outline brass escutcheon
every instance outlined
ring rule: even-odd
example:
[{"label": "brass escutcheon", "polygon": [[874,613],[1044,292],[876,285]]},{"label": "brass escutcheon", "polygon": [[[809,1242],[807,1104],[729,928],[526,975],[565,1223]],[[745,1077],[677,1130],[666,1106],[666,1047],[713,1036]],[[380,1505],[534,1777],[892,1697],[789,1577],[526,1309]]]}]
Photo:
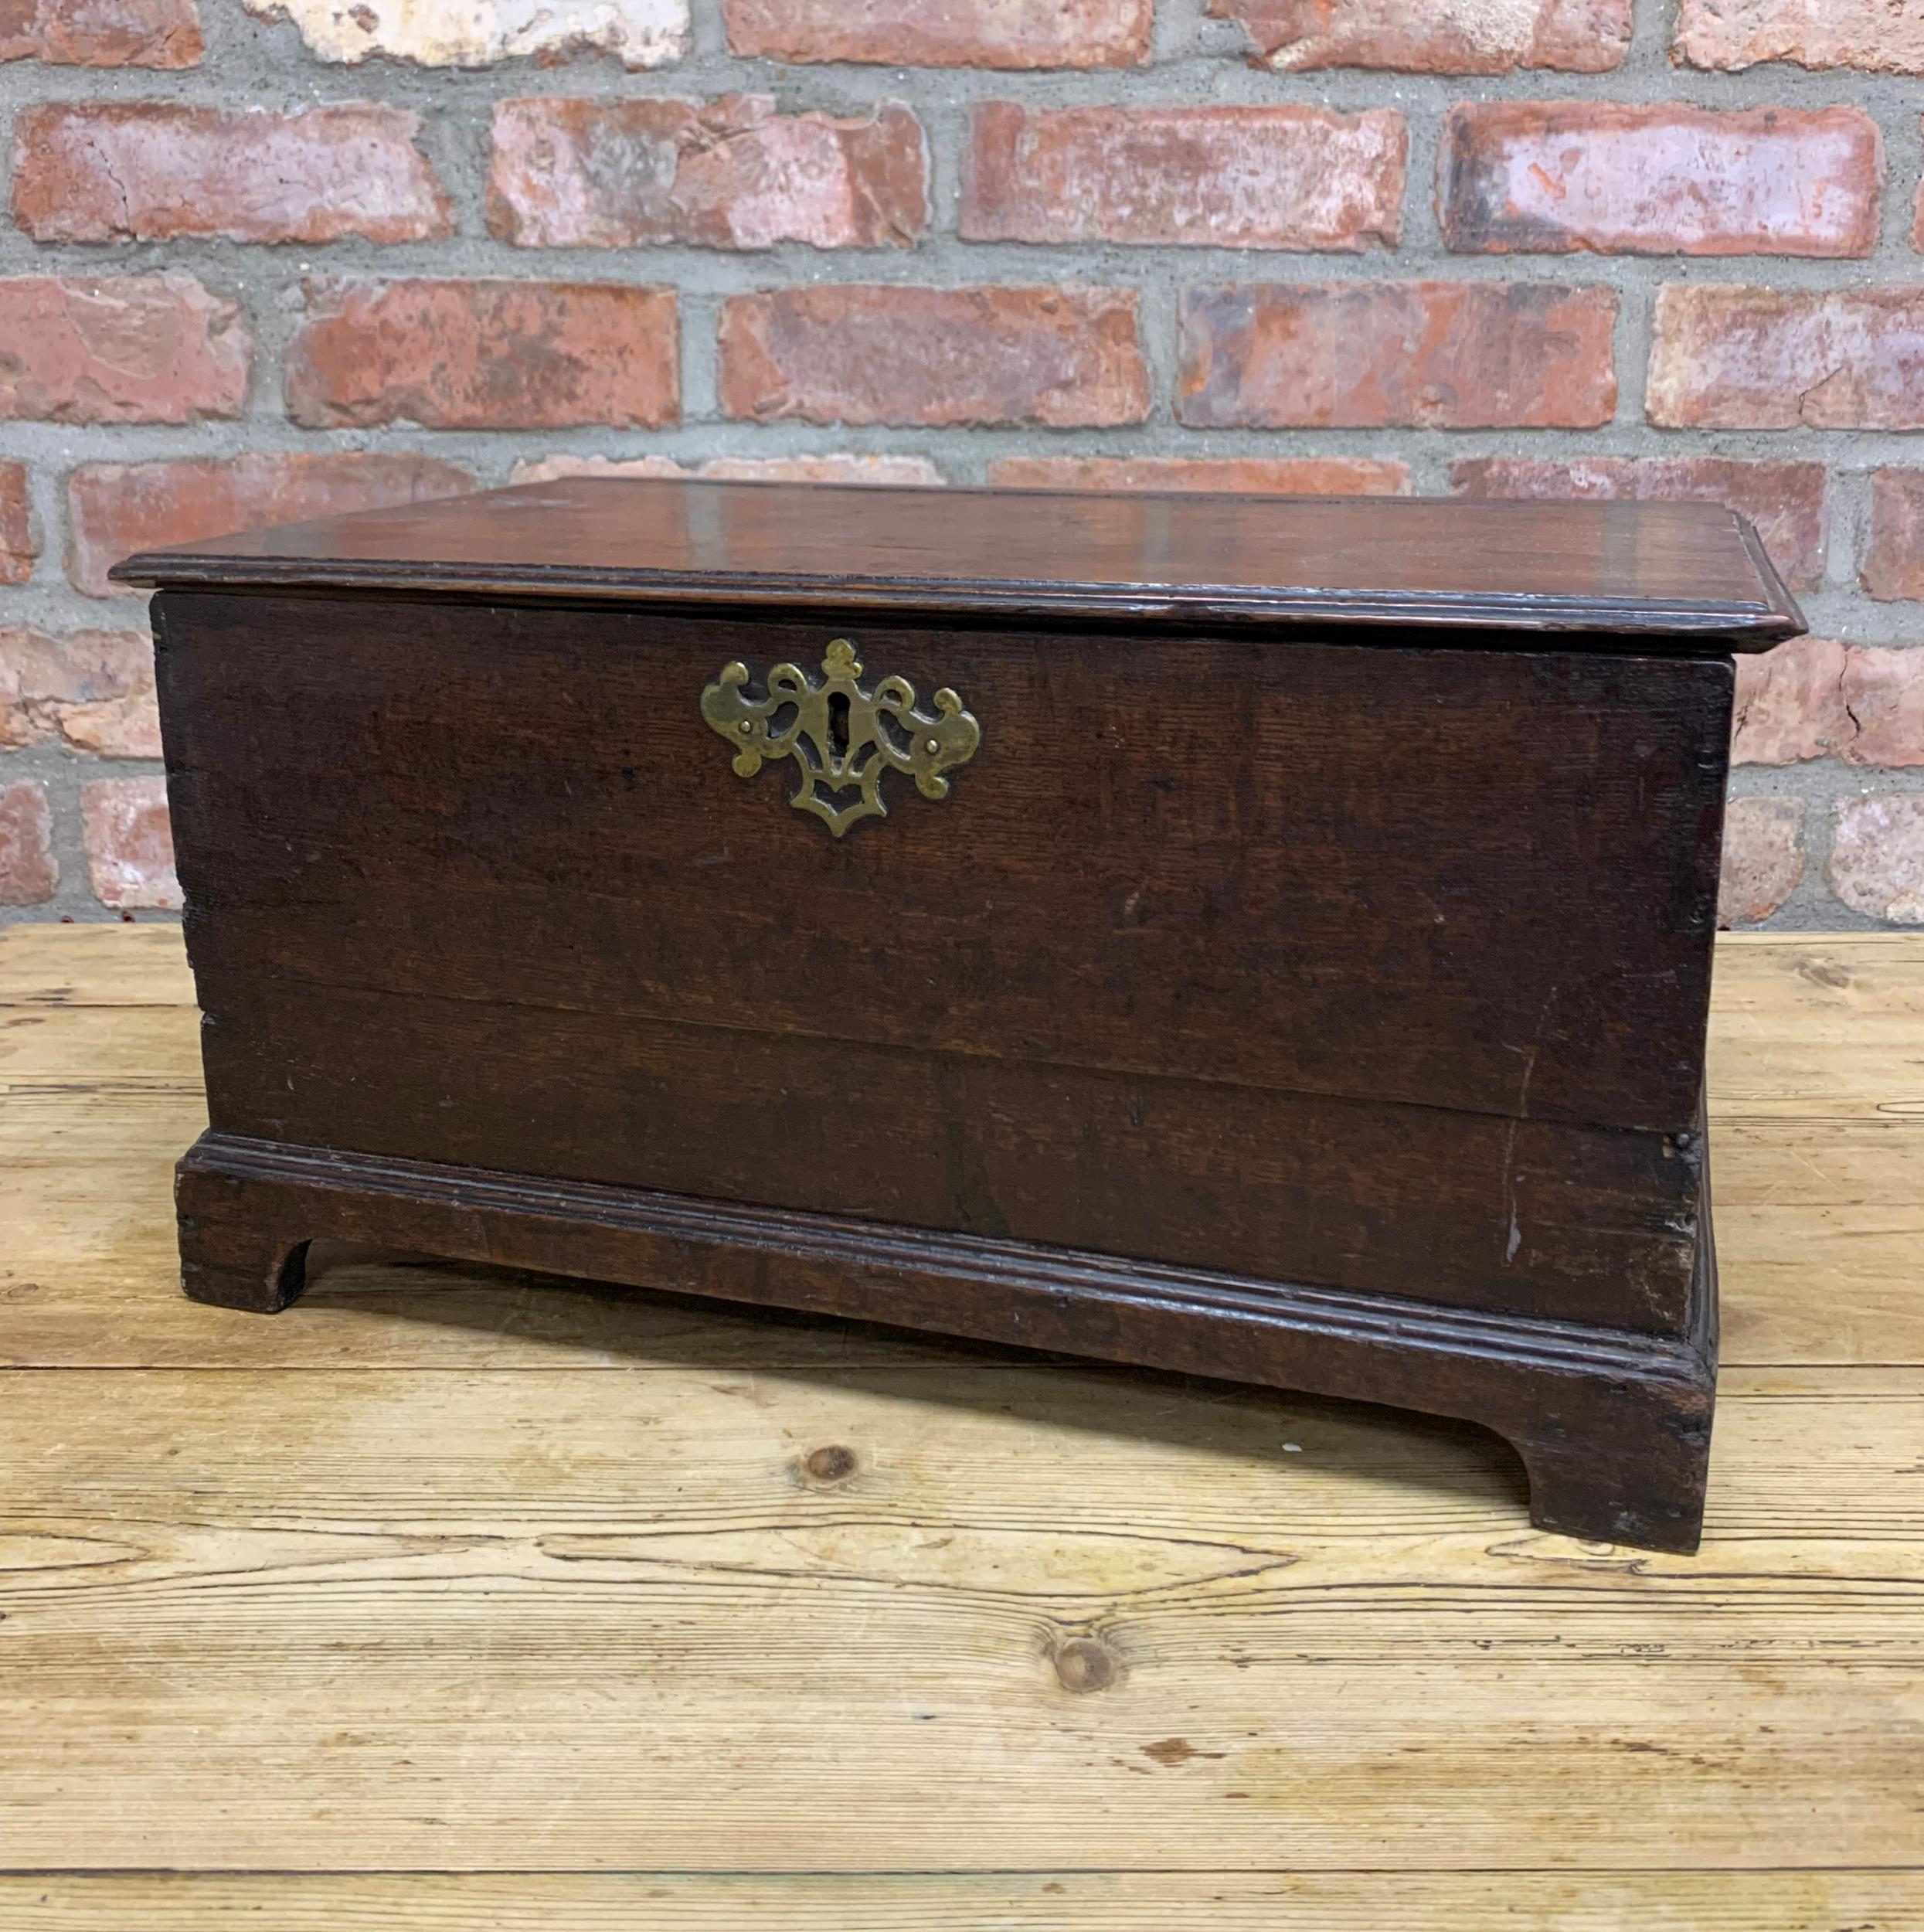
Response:
[{"label": "brass escutcheon", "polygon": [[944,773],[971,760],[981,741],[981,727],[953,689],[945,686],[933,693],[934,715],[918,711],[913,686],[899,675],[883,678],[869,693],[858,682],[863,668],[848,639],[836,639],[828,646],[818,684],[793,663],[779,663],[767,673],[766,698],[746,696],[750,671],[740,661],[729,663],[701,695],[700,712],[713,730],[735,747],[733,768],[743,779],[753,777],[765,761],[793,757],[800,767],[800,784],[789,802],[819,818],[838,838],[865,818],[887,816],[880,783],[889,770],[911,775],[923,797],[939,801],[950,789]]}]

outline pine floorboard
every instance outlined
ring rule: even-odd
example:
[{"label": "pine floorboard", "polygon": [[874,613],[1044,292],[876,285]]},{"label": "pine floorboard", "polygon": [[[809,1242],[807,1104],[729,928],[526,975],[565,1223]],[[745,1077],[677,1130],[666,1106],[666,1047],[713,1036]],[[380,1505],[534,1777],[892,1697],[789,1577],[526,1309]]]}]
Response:
[{"label": "pine floorboard", "polygon": [[297,1308],[270,1320],[188,1304],[175,1287],[170,1165],[202,1124],[192,992],[174,928],[16,927],[0,935],[0,1931],[283,1926],[299,1932],[547,1927],[879,1928],[1619,1927],[1766,1932],[1924,1926],[1924,937],[1747,935],[1721,943],[1713,1013],[1711,1149],[1724,1301],[1724,1366],[1704,1550],[1691,1560],[1575,1543],[1530,1529],[1521,1472],[1504,1445],[1472,1428],[1372,1409],[431,1262],[332,1250]]}]

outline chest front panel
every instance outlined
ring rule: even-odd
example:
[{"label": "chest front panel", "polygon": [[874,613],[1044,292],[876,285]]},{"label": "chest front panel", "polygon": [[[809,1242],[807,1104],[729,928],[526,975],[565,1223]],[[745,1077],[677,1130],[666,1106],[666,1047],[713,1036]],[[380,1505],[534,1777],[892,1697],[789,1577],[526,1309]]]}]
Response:
[{"label": "chest front panel", "polygon": [[[159,612],[168,757],[216,1128],[269,1139],[830,1212],[1243,1272],[1653,1328],[1680,1323],[1695,1243],[1697,1112],[1732,674],[1725,661],[850,621],[468,601],[170,593]],[[701,700],[729,661],[746,664],[752,696],[784,662],[816,682],[835,639],[852,645],[863,690],[904,678],[923,711],[948,686],[980,725],[980,743],[935,800],[897,770],[879,784],[886,814],[833,831],[790,802],[804,774],[793,757],[741,777]]]}]

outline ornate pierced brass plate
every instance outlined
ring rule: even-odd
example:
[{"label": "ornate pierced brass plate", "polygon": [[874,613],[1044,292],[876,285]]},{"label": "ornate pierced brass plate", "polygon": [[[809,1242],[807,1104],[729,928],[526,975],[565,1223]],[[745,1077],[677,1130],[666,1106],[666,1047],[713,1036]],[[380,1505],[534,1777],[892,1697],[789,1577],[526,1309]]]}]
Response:
[{"label": "ornate pierced brass plate", "polygon": [[933,695],[933,714],[919,711],[913,686],[900,676],[885,677],[869,692],[861,687],[862,666],[849,641],[838,638],[828,645],[818,684],[794,663],[779,663],[767,673],[766,698],[748,696],[749,668],[739,661],[729,663],[702,694],[700,711],[712,728],[736,748],[732,768],[743,778],[753,777],[765,761],[792,757],[799,767],[799,784],[789,802],[818,817],[838,838],[865,818],[887,816],[881,781],[890,770],[911,776],[923,798],[940,801],[950,789],[944,773],[971,760],[981,741],[981,727],[953,689],[944,686]]}]

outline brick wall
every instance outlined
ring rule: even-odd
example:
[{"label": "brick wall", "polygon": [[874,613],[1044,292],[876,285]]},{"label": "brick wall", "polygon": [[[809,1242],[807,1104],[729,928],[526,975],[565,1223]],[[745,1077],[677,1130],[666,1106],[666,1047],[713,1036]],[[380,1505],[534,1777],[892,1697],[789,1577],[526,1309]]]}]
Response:
[{"label": "brick wall", "polygon": [[103,576],[130,547],[486,485],[582,462],[712,474],[1129,488],[1704,496],[1755,518],[1818,634],[1747,668],[1741,685],[1726,913],[1735,923],[1924,923],[1924,213],[1919,206],[1924,12],[1878,0],[702,0],[553,8],[526,0],[0,0],[0,104],[11,151],[0,235],[0,917],[97,917],[175,904],[141,606]]}]

